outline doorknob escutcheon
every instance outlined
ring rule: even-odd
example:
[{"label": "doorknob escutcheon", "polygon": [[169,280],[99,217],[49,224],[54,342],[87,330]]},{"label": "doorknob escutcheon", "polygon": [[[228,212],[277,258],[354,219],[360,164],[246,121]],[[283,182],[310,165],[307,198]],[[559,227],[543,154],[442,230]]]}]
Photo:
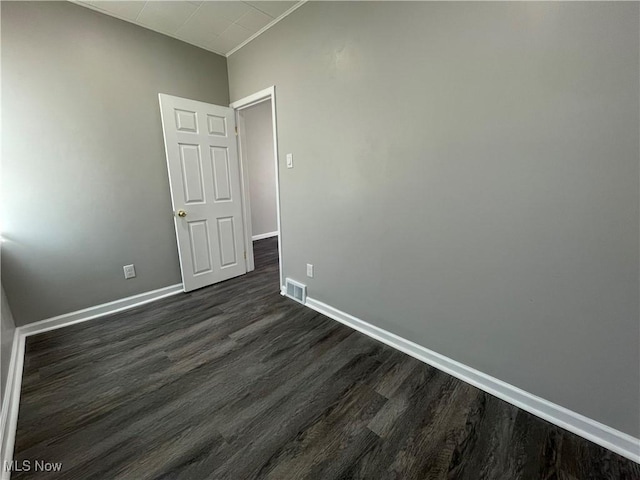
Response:
[{"label": "doorknob escutcheon", "polygon": [[177,211],[177,215],[180,217],[185,217],[187,214],[188,213],[184,210],[181,209]]}]

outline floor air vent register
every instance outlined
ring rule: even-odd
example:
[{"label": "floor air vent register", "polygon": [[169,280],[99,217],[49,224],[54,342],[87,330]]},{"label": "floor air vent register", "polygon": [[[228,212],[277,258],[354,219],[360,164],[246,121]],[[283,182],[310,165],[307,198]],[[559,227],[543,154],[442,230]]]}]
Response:
[{"label": "floor air vent register", "polygon": [[300,283],[293,280],[289,278],[286,278],[286,296],[287,296],[300,303],[305,304],[306,298],[306,285]]}]

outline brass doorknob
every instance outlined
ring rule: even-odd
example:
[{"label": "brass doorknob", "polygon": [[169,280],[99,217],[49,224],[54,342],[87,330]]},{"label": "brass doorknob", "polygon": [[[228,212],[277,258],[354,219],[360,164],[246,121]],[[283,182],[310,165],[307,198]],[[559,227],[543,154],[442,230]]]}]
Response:
[{"label": "brass doorknob", "polygon": [[178,209],[177,215],[180,217],[186,217],[187,213],[185,210],[180,209],[179,211]]}]

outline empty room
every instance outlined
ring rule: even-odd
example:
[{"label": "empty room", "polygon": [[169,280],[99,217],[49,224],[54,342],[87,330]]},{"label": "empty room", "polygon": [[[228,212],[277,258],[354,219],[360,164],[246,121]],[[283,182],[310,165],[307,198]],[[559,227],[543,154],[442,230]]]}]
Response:
[{"label": "empty room", "polygon": [[640,2],[268,1],[0,1],[1,223],[1,352],[0,479],[240,480],[245,479],[640,480]]}]

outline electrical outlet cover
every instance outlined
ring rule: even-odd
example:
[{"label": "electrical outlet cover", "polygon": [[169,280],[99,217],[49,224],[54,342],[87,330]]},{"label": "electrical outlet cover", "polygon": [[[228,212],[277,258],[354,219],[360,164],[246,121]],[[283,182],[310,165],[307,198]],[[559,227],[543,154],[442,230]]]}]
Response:
[{"label": "electrical outlet cover", "polygon": [[132,264],[128,265],[123,266],[124,273],[125,279],[129,279],[134,278],[136,277],[135,268],[136,267]]}]

